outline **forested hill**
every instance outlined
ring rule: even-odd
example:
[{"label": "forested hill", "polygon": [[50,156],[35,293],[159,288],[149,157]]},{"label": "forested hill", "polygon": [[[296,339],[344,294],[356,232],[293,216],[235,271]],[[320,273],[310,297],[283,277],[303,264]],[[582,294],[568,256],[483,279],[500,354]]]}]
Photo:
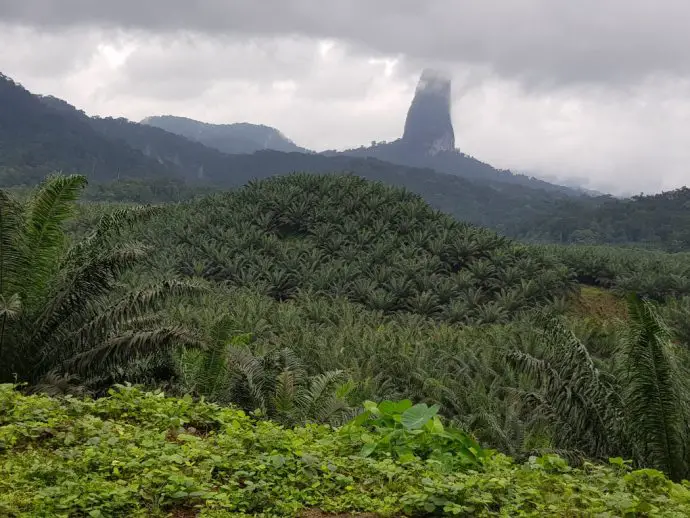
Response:
[{"label": "forested hill", "polygon": [[121,142],[108,139],[91,128],[86,120],[76,117],[67,116],[59,111],[49,108],[36,97],[6,76],[0,74],[0,185],[35,184],[47,174],[57,170],[79,171],[96,181],[111,180],[120,176],[138,177],[173,176],[175,172],[156,161],[146,157],[140,152]]},{"label": "forested hill", "polygon": [[275,128],[263,125],[245,123],[223,124],[211,124],[187,118],[167,115],[168,116],[154,116],[148,117],[141,121],[142,124],[153,126],[203,144],[207,146],[229,154],[245,154],[266,149],[288,152],[302,152],[307,153],[311,151],[297,145]]},{"label": "forested hill", "polygon": [[[517,174],[507,170],[500,170],[471,156],[465,154],[457,150],[448,150],[432,154],[426,153],[421,153],[417,150],[408,146],[402,138],[388,143],[379,143],[371,146],[347,150],[341,153],[351,156],[370,157],[393,163],[415,167],[430,168],[443,173],[455,175],[484,184],[517,186],[547,191],[551,193],[571,196],[579,198],[582,193],[576,189],[547,182],[543,180],[522,174]],[[334,155],[339,153],[330,151],[325,154]]]},{"label": "forested hill", "polygon": [[654,195],[638,196],[628,199],[617,199],[609,196],[605,197],[590,198],[586,204],[579,200],[570,200],[562,199],[555,202],[552,208],[532,219],[523,220],[516,223],[511,232],[514,236],[535,241],[565,243],[596,244],[631,244],[642,245],[674,251],[690,250],[690,188],[684,187],[679,189]]},{"label": "forested hill", "polygon": [[304,290],[344,297],[374,310],[409,313],[458,322],[503,322],[515,317],[519,311],[541,306],[555,298],[566,296],[572,288],[571,272],[558,263],[485,229],[460,223],[446,215],[433,210],[417,196],[403,190],[349,176],[323,175],[292,175],[255,182],[235,192],[206,198],[172,208],[166,216],[147,228],[145,242],[154,244],[158,254],[153,261],[161,271],[174,271],[264,292],[277,300],[285,300]]}]

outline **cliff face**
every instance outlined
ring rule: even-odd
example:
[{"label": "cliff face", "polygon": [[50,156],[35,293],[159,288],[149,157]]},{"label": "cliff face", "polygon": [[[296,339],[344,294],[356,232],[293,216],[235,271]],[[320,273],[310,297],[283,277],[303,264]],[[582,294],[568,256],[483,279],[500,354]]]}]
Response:
[{"label": "cliff face", "polygon": [[425,69],[422,73],[411,105],[408,111],[402,141],[407,147],[433,155],[443,151],[451,151],[455,149],[455,140],[451,117],[451,80],[436,70]]}]

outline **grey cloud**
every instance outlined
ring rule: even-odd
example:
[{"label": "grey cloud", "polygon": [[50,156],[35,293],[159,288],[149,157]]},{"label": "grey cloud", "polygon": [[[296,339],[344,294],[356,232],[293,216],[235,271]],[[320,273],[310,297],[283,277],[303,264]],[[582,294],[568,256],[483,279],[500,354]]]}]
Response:
[{"label": "grey cloud", "polygon": [[117,82],[111,86],[113,90],[134,91],[143,96],[156,97],[165,96],[183,98],[187,96],[199,96],[219,82],[230,79],[236,81],[253,81],[260,87],[270,87],[271,81],[285,81],[297,77],[306,77],[313,65],[310,55],[315,51],[313,42],[263,40],[259,42],[200,38],[193,36],[180,39],[157,37],[149,38],[129,56],[122,67]]},{"label": "grey cloud", "polygon": [[527,84],[635,81],[653,74],[684,76],[690,74],[690,32],[686,29],[690,14],[690,3],[686,0],[500,0],[436,0],[432,2],[413,0],[346,0],[335,2],[316,0],[272,0],[250,1],[203,0],[195,2],[184,0],[122,0],[115,2],[84,0],[0,0],[0,19],[14,23],[51,28],[79,25],[94,25],[160,32],[189,31],[218,35],[244,35],[281,36],[299,34],[307,36],[340,38],[386,54],[403,54],[422,63],[433,60],[488,64],[501,76],[521,78]]},{"label": "grey cloud", "polygon": [[[360,55],[344,44],[335,45],[324,58],[314,41],[301,37],[250,39],[227,37],[213,39],[190,35],[183,38],[159,36],[141,40],[134,51],[124,61],[115,80],[109,87],[113,92],[131,91],[142,97],[173,100],[203,96],[207,90],[225,82],[246,83],[248,88],[270,94],[270,90],[287,86],[295,95],[313,102],[365,98],[368,90],[374,86],[382,66],[367,62],[371,57]],[[401,67],[394,72],[411,72]],[[229,103],[238,101],[228,98]]]},{"label": "grey cloud", "polygon": [[84,66],[93,56],[94,50],[99,42],[99,35],[92,32],[87,32],[76,30],[68,30],[62,34],[40,33],[27,28],[6,26],[0,23],[0,48],[2,48],[4,72],[9,73],[16,69],[33,76],[50,78],[67,74]]}]

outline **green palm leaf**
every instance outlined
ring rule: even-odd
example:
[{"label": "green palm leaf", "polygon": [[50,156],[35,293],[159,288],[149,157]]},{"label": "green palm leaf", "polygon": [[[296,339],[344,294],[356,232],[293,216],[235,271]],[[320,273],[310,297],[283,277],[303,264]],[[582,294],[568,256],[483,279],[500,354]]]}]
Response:
[{"label": "green palm leaf", "polygon": [[626,412],[631,434],[634,438],[638,454],[648,464],[666,472],[674,479],[678,480],[684,474],[682,425],[684,417],[682,413],[680,377],[670,345],[669,333],[649,302],[639,300],[636,296],[629,296],[628,309],[631,320],[631,331],[623,345],[623,374],[626,380],[626,389],[624,395]]},{"label": "green palm leaf", "polygon": [[60,253],[66,244],[66,238],[62,224],[77,213],[75,203],[87,182],[86,177],[77,175],[70,176],[50,176],[44,182],[34,193],[30,199],[25,210],[25,220],[24,245],[26,249],[25,254],[25,275],[31,274],[32,281],[26,288],[32,287],[32,292],[40,294],[54,273],[57,265],[55,261],[56,255]]},{"label": "green palm leaf", "polygon": [[82,375],[92,372],[97,369],[105,369],[114,365],[122,364],[155,352],[162,352],[178,345],[193,346],[203,348],[205,344],[198,336],[181,327],[164,327],[151,330],[134,330],[112,337],[93,347],[66,360],[60,367],[62,371]]}]

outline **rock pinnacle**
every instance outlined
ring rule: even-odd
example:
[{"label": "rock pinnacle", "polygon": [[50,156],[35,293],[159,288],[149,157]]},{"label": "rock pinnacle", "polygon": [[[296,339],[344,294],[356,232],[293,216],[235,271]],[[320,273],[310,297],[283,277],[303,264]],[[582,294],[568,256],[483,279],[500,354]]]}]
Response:
[{"label": "rock pinnacle", "polygon": [[443,151],[451,151],[455,149],[455,140],[450,111],[451,107],[451,80],[439,71],[426,68],[422,73],[412,102],[407,115],[402,141],[407,147],[433,155]]}]

